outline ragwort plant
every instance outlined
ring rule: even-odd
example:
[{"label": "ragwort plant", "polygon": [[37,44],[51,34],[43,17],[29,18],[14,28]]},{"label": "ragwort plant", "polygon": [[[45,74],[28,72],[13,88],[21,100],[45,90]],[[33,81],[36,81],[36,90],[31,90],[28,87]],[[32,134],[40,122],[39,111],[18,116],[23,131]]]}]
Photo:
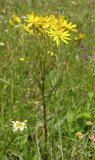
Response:
[{"label": "ragwort plant", "polygon": [[[47,76],[52,69],[54,66],[55,68],[56,58],[56,50],[58,53],[58,49],[59,47],[61,42],[68,44],[72,38],[72,34],[73,32],[77,32],[77,28],[75,24],[73,24],[66,19],[65,19],[63,15],[61,15],[58,17],[54,16],[56,15],[44,16],[38,16],[33,13],[32,13],[20,18],[15,15],[13,15],[10,21],[10,24],[14,26],[15,26],[16,29],[18,29],[26,40],[29,38],[31,39],[31,45],[34,46],[36,46],[37,50],[37,51],[32,47],[32,68],[33,76],[35,79],[37,83],[41,96],[41,101],[43,108],[43,119],[44,139],[44,151],[43,158],[44,160],[48,160],[48,133],[47,114],[47,100],[49,100],[52,95],[53,94],[54,94],[60,82],[62,76],[63,70],[63,68],[59,76],[57,79],[56,83],[52,86],[51,85],[51,89],[46,87]],[[53,66],[52,64],[53,61]]]}]

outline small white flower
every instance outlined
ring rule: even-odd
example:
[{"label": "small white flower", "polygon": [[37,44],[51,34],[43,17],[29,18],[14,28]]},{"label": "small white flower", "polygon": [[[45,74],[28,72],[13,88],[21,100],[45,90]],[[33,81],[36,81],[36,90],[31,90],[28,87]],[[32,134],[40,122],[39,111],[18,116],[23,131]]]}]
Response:
[{"label": "small white flower", "polygon": [[23,121],[25,122],[16,121],[15,123],[15,121],[11,121],[13,124],[13,132],[15,132],[19,130],[22,132],[26,127],[27,129],[26,121],[28,120]]}]

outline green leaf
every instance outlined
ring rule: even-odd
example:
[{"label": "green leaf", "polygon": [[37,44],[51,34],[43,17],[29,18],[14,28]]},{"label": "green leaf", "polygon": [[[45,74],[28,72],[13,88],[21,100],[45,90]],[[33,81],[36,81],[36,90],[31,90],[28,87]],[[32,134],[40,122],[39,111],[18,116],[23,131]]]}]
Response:
[{"label": "green leaf", "polygon": [[85,119],[91,119],[91,114],[89,113],[84,113],[80,114],[77,118],[78,119],[82,118]]},{"label": "green leaf", "polygon": [[94,95],[94,93],[93,92],[89,92],[88,95],[88,96],[91,101]]},{"label": "green leaf", "polygon": [[69,111],[67,114],[67,121],[70,123],[72,123],[74,119],[75,114],[74,113],[73,111]]}]

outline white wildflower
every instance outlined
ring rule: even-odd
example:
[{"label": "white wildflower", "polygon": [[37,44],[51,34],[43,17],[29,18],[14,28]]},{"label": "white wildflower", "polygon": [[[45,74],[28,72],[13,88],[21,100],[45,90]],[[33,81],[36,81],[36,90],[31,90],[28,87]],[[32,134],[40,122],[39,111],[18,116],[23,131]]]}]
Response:
[{"label": "white wildflower", "polygon": [[19,130],[22,132],[26,127],[27,129],[26,121],[28,120],[23,121],[25,122],[15,121],[11,121],[13,124],[13,132],[15,132]]}]

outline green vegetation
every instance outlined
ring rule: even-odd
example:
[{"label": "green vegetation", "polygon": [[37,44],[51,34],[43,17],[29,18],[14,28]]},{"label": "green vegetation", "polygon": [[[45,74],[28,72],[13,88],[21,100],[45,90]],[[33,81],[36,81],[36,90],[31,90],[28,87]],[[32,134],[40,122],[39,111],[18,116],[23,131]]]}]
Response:
[{"label": "green vegetation", "polygon": [[[94,48],[95,38],[94,34],[95,30],[95,4],[94,0],[80,0],[76,1],[66,0],[1,0],[0,3],[0,79],[0,159],[5,160],[47,160],[44,158],[45,144],[44,139],[43,116],[42,98],[35,75],[35,70],[33,67],[33,62],[37,68],[37,72],[40,76],[39,63],[39,57],[34,56],[34,53],[40,53],[39,46],[41,46],[41,40],[38,44],[30,38],[23,36],[15,27],[10,25],[9,21],[13,14],[22,17],[34,11],[38,15],[49,15],[53,14],[57,16],[64,15],[71,22],[77,25],[78,32],[84,34],[85,38],[81,41],[73,39],[68,45],[61,43],[58,48],[54,48],[54,56],[50,57],[49,75],[47,74],[45,86],[46,91],[45,95],[47,98],[47,93],[51,93],[51,89],[56,83],[61,72],[62,74],[61,78],[52,95],[46,99],[48,134],[47,150],[48,156],[48,160],[95,160],[95,84],[95,46]],[[13,133],[13,125],[11,121],[24,121],[27,120],[26,124],[27,128],[22,132],[18,131]]]}]

